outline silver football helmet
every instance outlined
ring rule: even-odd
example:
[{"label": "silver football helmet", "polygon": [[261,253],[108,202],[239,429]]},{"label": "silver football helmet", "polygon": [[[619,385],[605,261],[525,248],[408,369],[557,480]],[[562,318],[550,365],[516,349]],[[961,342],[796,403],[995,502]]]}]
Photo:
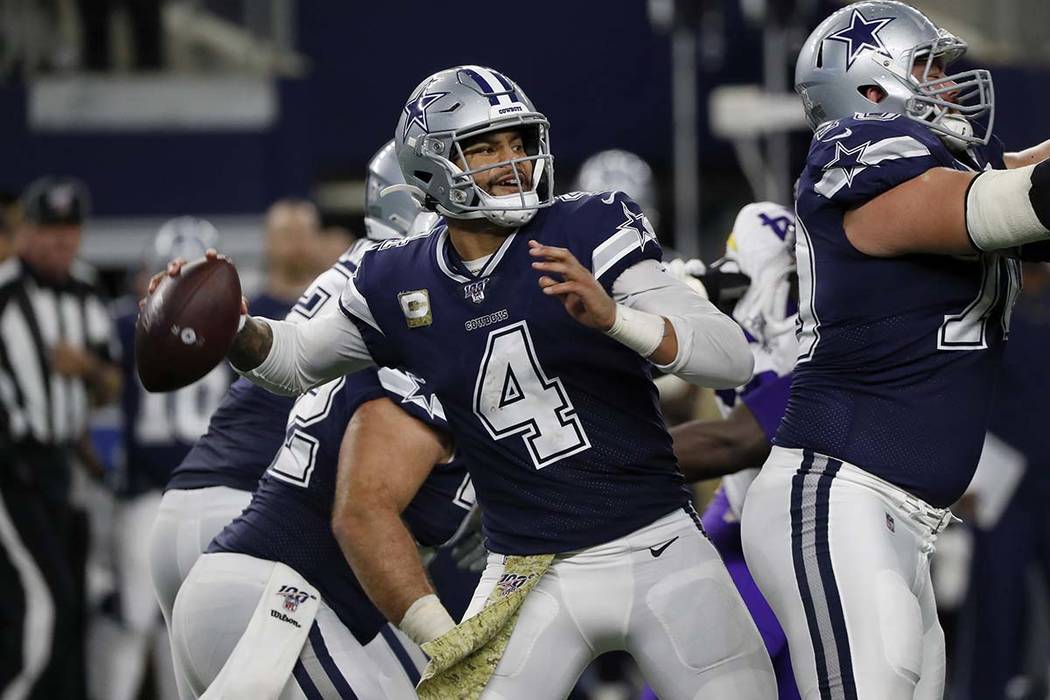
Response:
[{"label": "silver football helmet", "polygon": [[145,267],[150,270],[162,269],[169,261],[179,258],[189,261],[203,257],[209,248],[217,248],[219,244],[219,232],[209,221],[192,216],[181,216],[166,221],[157,232],[145,257]]},{"label": "silver football helmet", "polygon": [[366,184],[366,208],[364,221],[367,238],[377,240],[405,237],[429,230],[437,221],[438,215],[423,210],[418,200],[408,193],[397,188],[383,194],[390,186],[406,184],[396,155],[394,142],[390,141],[381,148],[369,162]]},{"label": "silver football helmet", "polygon": [[[972,70],[931,78],[931,71],[938,62],[943,70],[967,51],[966,43],[935,24],[920,11],[904,3],[891,0],[871,0],[851,4],[833,13],[813,31],[803,46],[796,64],[795,87],[802,99],[808,120],[814,129],[827,122],[852,116],[856,113],[889,113],[903,115],[924,125],[940,135],[950,145],[987,144],[991,137],[994,119],[994,94],[991,76],[987,70]],[[885,98],[875,104],[864,96],[869,86],[876,86],[885,93]]]},{"label": "silver football helmet", "polygon": [[[415,88],[402,111],[394,138],[398,158],[407,186],[392,189],[409,189],[423,201],[424,207],[450,218],[467,219],[486,218],[500,226],[517,227],[529,222],[538,209],[553,203],[553,159],[550,152],[548,122],[517,84],[497,71],[480,66],[466,65],[441,71],[427,78]],[[508,129],[520,130],[527,155],[471,170],[459,166],[457,162],[466,165],[462,143],[481,134]],[[494,197],[476,185],[474,176],[484,171],[510,167],[515,177],[518,192]],[[532,162],[532,183],[524,182],[520,164]]]},{"label": "silver football helmet", "polygon": [[611,149],[596,153],[585,160],[578,172],[574,189],[578,191],[591,192],[622,191],[632,197],[646,214],[654,229],[658,227],[659,219],[657,187],[652,170],[646,161],[634,153],[618,149]]}]

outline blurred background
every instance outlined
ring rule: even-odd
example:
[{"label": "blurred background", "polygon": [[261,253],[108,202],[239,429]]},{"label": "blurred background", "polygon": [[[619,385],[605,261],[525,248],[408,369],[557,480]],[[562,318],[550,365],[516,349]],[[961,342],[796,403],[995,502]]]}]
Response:
[{"label": "blurred background", "polygon": [[[19,196],[30,182],[43,175],[70,176],[82,182],[88,198],[80,255],[112,299],[129,290],[161,222],[181,214],[207,218],[221,231],[221,248],[239,264],[248,294],[294,292],[297,276],[325,268],[362,228],[366,162],[390,136],[408,93],[422,78],[441,68],[464,63],[489,64],[517,80],[550,121],[558,192],[578,190],[581,165],[597,152],[619,148],[632,154],[633,194],[646,207],[663,243],[687,257],[719,258],[738,209],[748,202],[765,199],[787,203],[811,137],[791,85],[799,44],[823,16],[844,3],[827,0],[617,0],[505,6],[473,0],[452,3],[279,0],[0,0],[0,194],[16,229]],[[986,478],[1001,506],[948,531],[941,539],[936,576],[949,645],[952,698],[1046,698],[1050,655],[1046,622],[1050,524],[1045,508],[1050,466],[1045,440],[1026,433],[987,455]],[[912,3],[971,44],[966,63],[992,69],[997,92],[996,133],[1012,151],[1050,138],[1050,4],[1045,0],[923,0]],[[995,594],[1023,601],[1023,606],[987,613],[1014,645],[994,662],[974,651],[986,629],[977,623],[972,577],[1009,578],[1014,588]],[[608,700],[636,697],[640,680],[621,658],[590,670],[578,697]],[[992,533],[1022,491],[1031,501],[1020,524],[986,546],[1009,561],[974,560],[974,541]],[[119,462],[117,412],[113,408],[94,417],[104,466]],[[267,224],[266,213],[277,200],[313,201],[321,219]],[[970,675],[979,658],[1002,669],[999,695],[975,695]],[[1044,393],[1024,413],[1050,418]],[[102,564],[88,583],[104,593],[108,580]],[[152,698],[159,684],[147,673],[139,696]],[[1045,368],[1029,368],[1036,380],[1045,382]],[[973,501],[962,510],[978,514]]]}]

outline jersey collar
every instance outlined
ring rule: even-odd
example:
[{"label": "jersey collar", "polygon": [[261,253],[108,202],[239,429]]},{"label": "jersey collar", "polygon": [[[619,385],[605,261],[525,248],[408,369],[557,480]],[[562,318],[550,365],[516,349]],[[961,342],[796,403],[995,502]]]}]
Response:
[{"label": "jersey collar", "polygon": [[518,232],[517,229],[506,237],[498,249],[494,252],[481,270],[474,276],[463,264],[458,254],[450,242],[447,227],[443,227],[439,235],[435,249],[437,265],[444,274],[459,283],[465,283],[488,276],[493,273],[512,244]]}]

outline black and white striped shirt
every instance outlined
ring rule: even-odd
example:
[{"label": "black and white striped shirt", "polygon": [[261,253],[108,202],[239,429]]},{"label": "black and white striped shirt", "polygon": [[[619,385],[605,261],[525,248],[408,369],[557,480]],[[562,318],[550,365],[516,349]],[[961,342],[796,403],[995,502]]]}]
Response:
[{"label": "black and white striped shirt", "polygon": [[68,281],[58,284],[47,282],[37,276],[16,257],[0,263],[0,419],[0,441],[16,447],[22,445],[61,447],[77,442],[86,429],[90,404],[87,386],[82,378],[61,375],[52,368],[51,351],[59,342],[85,350],[105,360],[113,360],[119,346],[106,306],[93,284],[74,274]]}]

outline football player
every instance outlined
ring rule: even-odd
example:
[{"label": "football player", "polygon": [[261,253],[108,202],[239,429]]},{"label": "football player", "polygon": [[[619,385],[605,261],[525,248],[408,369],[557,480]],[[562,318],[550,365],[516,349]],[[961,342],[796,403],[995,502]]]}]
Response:
[{"label": "football player", "polygon": [[[496,656],[485,697],[565,697],[589,660],[609,649],[627,649],[663,698],[693,698],[699,693],[738,698],[771,698],[776,692],[770,662],[754,624],[690,504],[659,411],[650,373],[653,364],[696,383],[730,389],[749,380],[753,361],[741,329],[690,288],[664,271],[653,229],[638,206],[623,193],[554,195],[547,120],[512,80],[489,68],[462,65],[430,76],[410,94],[394,136],[407,188],[449,222],[429,234],[385,244],[368,253],[334,309],[300,325],[248,318],[231,351],[231,361],[252,380],[281,393],[297,394],[373,363],[403,367],[416,375],[441,399],[460,452],[470,465],[482,512],[490,560],[466,617],[478,614],[498,582],[503,594],[525,581],[536,587],[525,597],[504,654]],[[421,565],[388,573],[392,591],[380,608],[418,643],[432,642],[455,624],[434,596],[415,597],[425,575]],[[352,555],[359,574],[393,555],[382,543],[365,539]],[[534,557],[551,562],[547,573],[502,577],[506,562]]]},{"label": "football player", "polygon": [[[170,476],[150,538],[150,572],[156,596],[170,629],[171,612],[177,591],[199,555],[206,549],[213,537],[242,512],[248,504],[260,478],[284,441],[287,419],[294,402],[241,380],[234,382],[211,418],[207,431]],[[434,216],[419,213],[419,206],[406,194],[379,199],[370,195],[365,223],[369,238],[358,241],[338,262],[311,284],[287,317],[287,322],[299,322],[313,317],[335,301],[363,251],[380,240],[408,233],[433,223]],[[389,185],[401,180],[392,145],[387,146],[370,162],[368,181]]]},{"label": "football player", "polygon": [[114,520],[114,554],[119,605],[118,628],[109,642],[97,675],[105,697],[118,700],[136,698],[142,682],[149,648],[155,631],[163,629],[150,579],[148,531],[156,517],[164,487],[172,473],[208,426],[208,419],[231,383],[232,373],[220,366],[190,386],[165,394],[147,392],[139,381],[135,365],[135,327],[138,311],[135,301],[144,295],[150,272],[172,258],[196,259],[204,256],[206,250],[218,246],[219,233],[209,222],[192,217],[180,217],[167,221],[156,234],[140,271],[134,277],[132,294],[118,301],[115,325],[122,350],[123,376],[121,406],[123,444],[122,457],[113,475],[112,484],[118,499]]},{"label": "football player", "polygon": [[[361,511],[390,503],[420,546],[438,547],[450,540],[464,523],[473,505],[473,492],[461,460],[446,464],[450,450],[442,407],[412,376],[385,368],[338,379],[301,395],[288,418],[284,441],[243,513],[223,530],[194,565],[178,593],[172,614],[172,649],[181,686],[197,698],[206,691],[212,697],[338,698],[412,698],[422,656],[399,640],[356,580],[333,532],[334,503],[344,512],[348,502],[363,500]],[[383,488],[359,488],[362,483],[383,484]]]},{"label": "football player", "polygon": [[952,518],[948,508],[964,492],[979,459],[995,381],[1019,281],[1018,257],[1040,257],[1050,252],[1050,142],[1021,153],[1006,153],[992,135],[994,108],[991,77],[986,70],[949,71],[968,46],[907,4],[877,0],[853,4],[830,15],[809,37],[797,59],[796,86],[815,134],[797,192],[797,264],[800,281],[800,347],[788,405],[769,458],[747,493],[742,520],[744,553],[752,573],[787,633],[795,676],[803,697],[889,700],[942,697],[945,671],[944,643],[930,582],[929,563],[936,537]]}]

